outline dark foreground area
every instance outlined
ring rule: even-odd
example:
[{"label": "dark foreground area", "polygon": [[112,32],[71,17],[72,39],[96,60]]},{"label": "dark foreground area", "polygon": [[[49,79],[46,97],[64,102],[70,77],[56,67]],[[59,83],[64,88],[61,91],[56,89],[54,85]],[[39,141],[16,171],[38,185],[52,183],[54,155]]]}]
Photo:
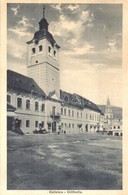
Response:
[{"label": "dark foreground area", "polygon": [[103,135],[93,134],[89,133],[77,135],[58,135],[54,134],[36,135],[13,135],[10,133],[8,133],[8,174],[7,179],[8,189],[13,190],[58,190],[73,190],[100,189],[108,190],[111,189],[122,189],[122,142],[120,137]]}]

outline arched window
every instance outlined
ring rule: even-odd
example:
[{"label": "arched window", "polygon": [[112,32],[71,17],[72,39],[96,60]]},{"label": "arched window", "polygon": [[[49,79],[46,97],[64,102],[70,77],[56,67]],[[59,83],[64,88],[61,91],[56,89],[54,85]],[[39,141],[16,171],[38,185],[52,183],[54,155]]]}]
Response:
[{"label": "arched window", "polygon": [[54,57],[56,57],[56,51],[54,49]]},{"label": "arched window", "polygon": [[51,53],[51,47],[49,45],[48,49],[48,52]]},{"label": "arched window", "polygon": [[32,48],[32,54],[35,54],[36,50],[35,48]]},{"label": "arched window", "polygon": [[41,52],[43,48],[42,49],[42,45],[40,45],[39,48],[39,52]]}]

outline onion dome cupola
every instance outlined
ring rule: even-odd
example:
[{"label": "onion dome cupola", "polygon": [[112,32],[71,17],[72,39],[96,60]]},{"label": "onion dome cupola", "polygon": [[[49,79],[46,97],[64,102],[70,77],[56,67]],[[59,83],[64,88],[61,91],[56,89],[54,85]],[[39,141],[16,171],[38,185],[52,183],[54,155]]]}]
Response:
[{"label": "onion dome cupola", "polygon": [[43,7],[43,18],[40,20],[39,25],[39,30],[42,31],[40,30],[44,30],[48,31],[48,25],[49,25],[46,19],[45,18],[45,7]]},{"label": "onion dome cupola", "polygon": [[39,25],[39,31],[35,32],[34,36],[32,40],[27,42],[27,44],[30,44],[34,42],[36,43],[40,42],[38,41],[45,38],[52,44],[53,47],[55,45],[59,50],[60,46],[57,44],[52,35],[48,30],[48,25],[49,25],[46,19],[45,18],[45,7],[43,7],[43,18],[40,20]]}]

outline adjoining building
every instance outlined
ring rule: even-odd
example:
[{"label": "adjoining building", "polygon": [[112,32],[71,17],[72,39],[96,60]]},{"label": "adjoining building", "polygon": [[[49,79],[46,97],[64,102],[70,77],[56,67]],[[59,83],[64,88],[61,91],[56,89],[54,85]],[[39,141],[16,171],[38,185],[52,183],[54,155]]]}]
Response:
[{"label": "adjoining building", "polygon": [[[122,136],[123,135],[122,128],[122,111],[120,107],[120,109],[116,107],[112,107],[111,103],[110,102],[109,98],[108,97],[106,106],[99,106],[99,107],[102,111],[104,114],[104,130],[110,135]],[[116,112],[114,114],[114,108],[116,108]]]},{"label": "adjoining building", "polygon": [[7,77],[7,100],[10,105],[16,108],[15,111],[16,117],[14,117],[19,119],[20,128],[25,134],[29,134],[34,133],[39,126],[49,132],[81,133],[88,132],[95,132],[101,128],[103,128],[103,124],[104,116],[102,112],[97,105],[85,98],[77,94],[72,94],[64,91],[60,89],[60,73],[59,54],[60,46],[56,42],[53,36],[48,30],[48,23],[45,18],[45,14],[43,11],[43,17],[39,23],[39,30],[35,32],[34,36],[31,40],[27,42],[28,52],[28,64],[27,62],[28,77],[10,70],[8,70]]}]

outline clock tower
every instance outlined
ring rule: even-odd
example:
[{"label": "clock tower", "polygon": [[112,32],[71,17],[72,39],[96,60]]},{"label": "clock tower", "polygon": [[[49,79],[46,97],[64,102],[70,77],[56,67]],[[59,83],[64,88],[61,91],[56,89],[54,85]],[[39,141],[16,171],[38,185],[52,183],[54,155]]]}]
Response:
[{"label": "clock tower", "polygon": [[45,8],[43,8],[43,18],[40,20],[39,25],[39,29],[34,35],[33,39],[27,42],[28,58],[28,64],[27,66],[28,76],[34,79],[40,87],[46,94],[47,95],[52,92],[56,92],[56,94],[60,99],[60,76],[59,57],[59,51],[60,47],[56,42],[52,35],[48,30],[48,25],[49,25],[46,19],[45,18]]}]

